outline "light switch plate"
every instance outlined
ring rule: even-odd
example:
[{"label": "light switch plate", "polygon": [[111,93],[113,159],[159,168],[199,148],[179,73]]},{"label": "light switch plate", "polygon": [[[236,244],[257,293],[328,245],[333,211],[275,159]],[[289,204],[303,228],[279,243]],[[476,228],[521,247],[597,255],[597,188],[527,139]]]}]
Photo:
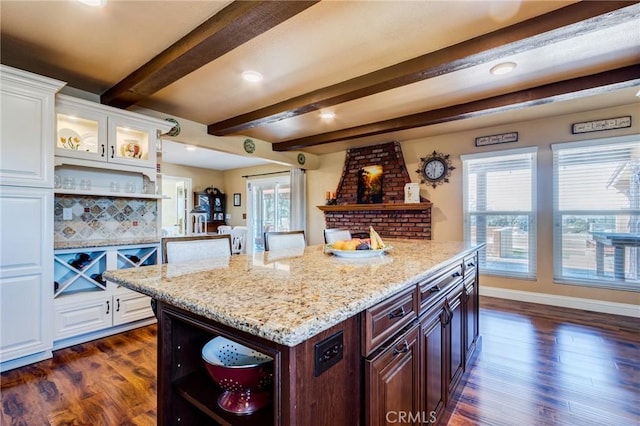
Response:
[{"label": "light switch plate", "polygon": [[63,208],[63,220],[72,220],[72,209],[70,208]]}]

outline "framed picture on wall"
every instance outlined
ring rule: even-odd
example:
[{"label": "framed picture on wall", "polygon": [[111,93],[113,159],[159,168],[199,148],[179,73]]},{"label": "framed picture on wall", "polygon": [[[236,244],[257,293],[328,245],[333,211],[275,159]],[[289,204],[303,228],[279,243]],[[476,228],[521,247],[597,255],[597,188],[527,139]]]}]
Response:
[{"label": "framed picture on wall", "polygon": [[233,205],[236,206],[241,206],[241,194],[239,193],[234,193],[233,198]]}]

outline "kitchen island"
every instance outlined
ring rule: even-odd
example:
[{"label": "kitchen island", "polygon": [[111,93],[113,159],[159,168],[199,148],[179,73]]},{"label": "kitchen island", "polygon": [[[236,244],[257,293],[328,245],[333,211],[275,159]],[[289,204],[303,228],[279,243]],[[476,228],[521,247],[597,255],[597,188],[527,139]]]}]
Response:
[{"label": "kitchen island", "polygon": [[[383,424],[400,415],[412,415],[415,422],[441,417],[445,406],[453,399],[454,391],[478,343],[478,308],[477,245],[455,242],[388,240],[392,248],[386,255],[369,258],[341,258],[325,253],[324,246],[311,246],[303,250],[267,252],[194,262],[149,266],[128,270],[109,271],[103,275],[108,280],[156,299],[159,327],[158,356],[158,424],[336,425]],[[215,336],[223,336],[268,355],[274,359],[272,401],[269,407],[247,416],[237,416],[221,410],[216,401],[219,390],[208,376],[201,358],[202,347]]]}]

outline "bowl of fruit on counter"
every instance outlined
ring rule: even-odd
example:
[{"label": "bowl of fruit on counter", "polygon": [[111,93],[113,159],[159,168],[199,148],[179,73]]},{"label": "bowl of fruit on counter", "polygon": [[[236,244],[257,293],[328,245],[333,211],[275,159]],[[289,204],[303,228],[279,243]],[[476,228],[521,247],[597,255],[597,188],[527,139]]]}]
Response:
[{"label": "bowl of fruit on counter", "polygon": [[339,257],[358,258],[381,256],[393,248],[389,245],[385,244],[377,232],[370,226],[369,233],[369,238],[353,238],[349,240],[339,240],[326,245],[326,252]]}]

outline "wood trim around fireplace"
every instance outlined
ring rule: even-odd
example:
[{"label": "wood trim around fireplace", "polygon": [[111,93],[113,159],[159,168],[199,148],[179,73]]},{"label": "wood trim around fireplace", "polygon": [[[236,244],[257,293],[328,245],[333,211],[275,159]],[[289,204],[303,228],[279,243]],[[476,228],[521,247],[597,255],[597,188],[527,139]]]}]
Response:
[{"label": "wood trim around fireplace", "polygon": [[422,203],[388,203],[366,204],[353,204],[331,205],[327,205],[317,206],[320,210],[325,212],[346,211],[386,211],[409,210],[424,210],[431,207],[432,203],[420,202]]}]

